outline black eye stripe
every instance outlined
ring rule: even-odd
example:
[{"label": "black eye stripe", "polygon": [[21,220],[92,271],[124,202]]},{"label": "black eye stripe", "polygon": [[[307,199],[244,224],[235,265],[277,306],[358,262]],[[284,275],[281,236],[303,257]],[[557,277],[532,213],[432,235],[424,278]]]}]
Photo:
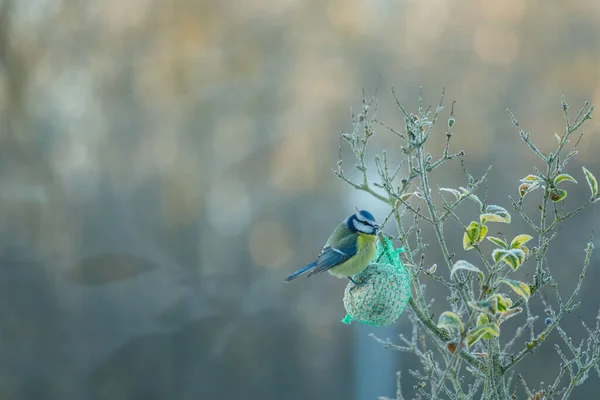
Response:
[{"label": "black eye stripe", "polygon": [[352,223],[352,227],[354,231],[358,231],[358,232],[370,234],[374,234],[376,230],[374,226],[368,223],[364,223],[355,218],[354,218]]},{"label": "black eye stripe", "polygon": [[374,221],[367,219],[366,217],[359,213],[355,214],[354,215],[354,219],[357,220],[362,223],[366,224],[370,226],[374,226]]}]

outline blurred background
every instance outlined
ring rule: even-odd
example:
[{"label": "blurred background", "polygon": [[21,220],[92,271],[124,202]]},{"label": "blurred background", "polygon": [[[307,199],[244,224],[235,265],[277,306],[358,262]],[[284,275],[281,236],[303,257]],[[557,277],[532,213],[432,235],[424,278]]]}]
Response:
[{"label": "blurred background", "polygon": [[[550,151],[563,127],[560,95],[567,95],[573,116],[585,100],[600,104],[600,3],[595,0],[425,0],[232,0],[210,1],[174,0],[0,0],[0,398],[11,399],[370,399],[395,393],[395,370],[403,370],[405,396],[415,393],[407,370],[419,367],[415,357],[380,348],[368,333],[395,340],[398,333],[411,331],[406,315],[391,329],[340,324],[345,313],[341,299],[346,282],[325,275],[283,284],[285,276],[313,259],[334,227],[357,207],[370,209],[380,221],[388,214],[385,206],[349,188],[334,177],[340,133],[351,129],[349,107],[359,107],[363,88],[369,96],[379,87],[380,119],[400,129],[404,125],[388,89],[392,86],[407,109],[414,112],[420,85],[427,105],[437,103],[443,86],[448,106],[456,100],[453,150],[466,150],[465,164],[476,177],[493,164],[488,191],[490,202],[510,208],[507,195],[517,195],[518,180],[540,166],[520,141],[504,109],[510,108],[541,148]],[[569,294],[582,262],[585,243],[599,218],[598,208],[588,208],[564,225],[550,255],[562,292]],[[582,185],[569,187],[568,206],[574,207],[589,198],[580,167],[582,163],[599,176],[600,123],[592,119],[569,171]],[[582,338],[579,317],[592,325],[599,301],[596,255],[582,291],[583,306],[570,319],[574,341]],[[521,365],[532,387],[554,380],[559,360],[550,343]],[[391,133],[379,130],[373,140],[370,159],[384,148],[398,158],[400,146]],[[433,177],[448,188],[466,184],[458,161]],[[574,396],[583,399],[600,390],[599,378],[593,377]],[[509,237],[528,230],[515,214],[513,224],[499,228]],[[430,287],[437,313],[444,310],[445,293]],[[473,257],[461,251],[461,232],[448,241],[460,257]],[[347,174],[355,178],[354,162],[345,149]],[[442,148],[446,136],[441,128],[431,150]],[[425,263],[441,262],[434,245]],[[472,206],[466,218],[477,216]],[[543,314],[535,328],[543,329]],[[533,311],[543,312],[536,300]]]}]

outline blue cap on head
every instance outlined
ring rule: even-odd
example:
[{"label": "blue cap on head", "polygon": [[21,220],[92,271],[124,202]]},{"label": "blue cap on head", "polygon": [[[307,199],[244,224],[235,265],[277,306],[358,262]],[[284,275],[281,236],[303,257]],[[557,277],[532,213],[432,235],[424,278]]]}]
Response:
[{"label": "blue cap on head", "polygon": [[359,214],[367,220],[374,222],[375,222],[375,219],[373,215],[369,212],[365,210],[361,210],[357,213]]}]

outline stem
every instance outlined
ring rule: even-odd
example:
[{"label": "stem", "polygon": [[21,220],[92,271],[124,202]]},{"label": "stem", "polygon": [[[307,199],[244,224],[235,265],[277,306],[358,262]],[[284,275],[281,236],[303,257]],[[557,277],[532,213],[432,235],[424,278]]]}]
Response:
[{"label": "stem", "polygon": [[485,399],[502,400],[509,399],[507,392],[501,361],[501,353],[499,341],[499,338],[491,338],[488,348],[488,373],[486,376],[486,386],[488,390],[484,393]]},{"label": "stem", "polygon": [[[433,320],[423,313],[412,297],[409,301],[409,306],[419,320],[436,338],[445,343],[451,339],[446,332],[446,331],[439,329]],[[464,350],[462,350],[457,354],[471,366],[482,372],[486,370],[485,364],[468,352]]]},{"label": "stem", "polygon": [[593,246],[592,242],[589,242],[586,251],[586,255],[582,271],[579,276],[579,279],[573,292],[567,301],[564,305],[561,304],[560,310],[554,319],[552,323],[548,326],[531,342],[526,343],[526,347],[505,366],[503,368],[504,374],[513,367],[527,355],[531,353],[541,345],[553,329],[557,326],[564,316],[574,310],[577,306],[575,301],[581,289],[591,258],[594,246]]}]

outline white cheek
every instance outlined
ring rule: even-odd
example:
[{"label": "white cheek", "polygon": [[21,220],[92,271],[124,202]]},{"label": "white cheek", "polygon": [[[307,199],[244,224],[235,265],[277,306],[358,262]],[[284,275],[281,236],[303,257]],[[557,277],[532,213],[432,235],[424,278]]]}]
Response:
[{"label": "white cheek", "polygon": [[353,220],[354,227],[355,227],[357,231],[364,233],[371,234],[373,233],[373,229],[371,226],[367,225],[355,220],[354,222]]},{"label": "white cheek", "polygon": [[354,215],[356,216],[356,218],[360,221],[364,223],[365,222],[367,222],[367,219],[366,218],[362,216],[363,215],[358,213]]}]

